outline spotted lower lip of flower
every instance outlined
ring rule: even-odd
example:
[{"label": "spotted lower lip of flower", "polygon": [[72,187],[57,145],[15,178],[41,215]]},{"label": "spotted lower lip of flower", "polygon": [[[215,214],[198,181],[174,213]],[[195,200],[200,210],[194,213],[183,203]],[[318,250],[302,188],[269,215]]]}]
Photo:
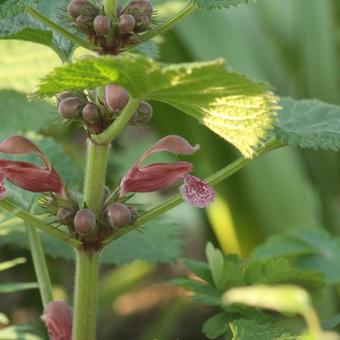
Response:
[{"label": "spotted lower lip of flower", "polygon": [[157,163],[142,167],[142,162],[153,153],[165,151],[177,154],[191,155],[199,149],[199,146],[192,146],[182,137],[172,135],[163,138],[142,154],[135,164],[124,177],[120,186],[120,194],[123,196],[128,193],[137,192],[151,192],[160,190],[182,179],[185,183],[181,186],[180,191],[185,201],[196,207],[202,208],[205,207],[214,201],[216,195],[213,189],[205,183],[196,177],[189,175],[193,167],[191,163],[186,162],[164,163]]},{"label": "spotted lower lip of flower", "polygon": [[0,153],[12,155],[22,155],[33,154],[39,157],[43,162],[45,166],[41,167],[31,163],[19,161],[5,160],[0,160],[0,198],[4,197],[6,193],[6,190],[4,186],[4,179],[6,179],[15,185],[25,190],[33,192],[53,192],[64,195],[65,193],[61,180],[57,172],[52,167],[47,157],[39,148],[26,138],[21,136],[12,136],[0,143]]},{"label": "spotted lower lip of flower", "polygon": [[180,188],[180,192],[184,200],[195,207],[199,208],[203,208],[207,206],[212,203],[215,199],[216,195],[215,191],[207,184],[198,178],[194,176],[188,174],[183,176],[184,184]]},{"label": "spotted lower lip of flower", "polygon": [[43,316],[41,317],[45,324],[47,328],[50,340],[71,340],[72,334],[72,310],[70,306],[66,303],[61,301],[51,301],[45,308]]}]

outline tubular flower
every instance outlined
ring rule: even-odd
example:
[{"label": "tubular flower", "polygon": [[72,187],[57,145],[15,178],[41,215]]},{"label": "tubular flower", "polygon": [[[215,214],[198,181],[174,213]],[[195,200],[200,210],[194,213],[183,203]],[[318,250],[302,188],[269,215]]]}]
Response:
[{"label": "tubular flower", "polygon": [[185,182],[180,190],[185,201],[196,207],[202,208],[210,204],[215,199],[215,193],[213,189],[205,183],[196,177],[189,175],[193,167],[192,163],[179,161],[174,163],[154,163],[143,167],[142,164],[146,158],[155,153],[164,151],[182,155],[190,155],[195,153],[199,149],[199,145],[193,146],[188,143],[184,138],[174,135],[170,135],[158,141],[142,155],[124,177],[121,182],[120,189],[120,195],[123,196],[130,193],[153,192],[165,188],[181,179]]},{"label": "tubular flower", "polygon": [[15,185],[27,191],[42,193],[43,192],[54,192],[63,195],[64,191],[63,185],[57,172],[52,167],[48,158],[39,148],[26,138],[22,136],[12,136],[0,143],[0,153],[11,155],[22,155],[33,154],[39,157],[43,162],[45,166],[40,167],[28,162],[8,160],[0,160],[0,198],[3,198],[6,194],[6,190],[4,186],[4,180],[6,179]]},{"label": "tubular flower", "polygon": [[51,301],[45,308],[43,316],[41,317],[45,324],[47,328],[50,340],[71,340],[72,334],[72,310],[70,306],[66,303],[61,301]]}]

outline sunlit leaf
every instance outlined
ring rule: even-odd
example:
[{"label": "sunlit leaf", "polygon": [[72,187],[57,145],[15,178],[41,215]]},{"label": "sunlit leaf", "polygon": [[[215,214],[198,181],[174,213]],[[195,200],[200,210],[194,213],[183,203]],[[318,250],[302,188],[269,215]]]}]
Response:
[{"label": "sunlit leaf", "polygon": [[125,54],[114,58],[110,57],[89,58],[55,69],[50,75],[43,79],[36,95],[41,97],[52,96],[67,90],[81,90],[116,83],[128,89],[132,96],[144,100],[149,99],[166,103],[192,116],[223,138],[233,144],[247,157],[251,157],[254,152],[253,147],[258,144],[272,125],[274,113],[276,106],[276,97],[270,92],[265,84],[252,82],[244,76],[226,70],[225,64],[222,59],[206,62],[189,63],[174,65],[166,65],[157,63],[153,60],[141,55]]}]

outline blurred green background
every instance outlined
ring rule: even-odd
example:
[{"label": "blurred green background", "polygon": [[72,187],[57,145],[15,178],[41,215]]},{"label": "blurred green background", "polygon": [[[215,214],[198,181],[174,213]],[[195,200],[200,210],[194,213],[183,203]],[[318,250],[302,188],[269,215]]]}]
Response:
[{"label": "blurred green background", "polygon": [[[299,98],[317,98],[330,103],[340,104],[339,70],[340,40],[340,2],[336,0],[260,0],[255,4],[233,8],[225,11],[197,12],[156,41],[160,44],[160,60],[173,63],[222,57],[228,61],[229,67],[254,79],[268,81],[278,95]],[[179,224],[183,241],[183,255],[199,259],[204,258],[205,241],[211,240],[227,253],[232,252],[248,257],[254,247],[269,236],[293,228],[304,228],[320,226],[340,235],[340,155],[334,152],[308,151],[288,147],[263,156],[217,188],[218,200],[205,211],[197,211],[183,205],[170,213],[170,218]],[[167,279],[187,273],[180,263],[157,265],[141,262],[136,263],[118,268],[107,266],[102,269],[103,281],[99,297],[99,339],[184,339],[206,339],[201,333],[201,324],[213,311],[193,304],[177,289],[156,285]],[[113,164],[121,163],[125,170],[138,152],[158,137],[168,134],[180,134],[193,143],[201,143],[201,150],[193,159],[196,174],[204,178],[239,157],[238,152],[204,127],[172,108],[154,103],[155,114],[151,127],[127,132],[115,149],[120,157],[113,157]],[[15,120],[16,110],[10,111],[12,102],[17,103],[19,94],[12,92],[30,93],[35,87],[39,78],[59,63],[58,57],[46,48],[24,42],[0,41],[0,115],[5,118],[9,115]],[[40,327],[36,319],[41,312],[39,293],[35,290],[28,293],[3,295],[0,311],[8,315],[12,323],[34,322]],[[1,275],[0,282],[35,280],[29,252],[10,245],[0,247],[0,262],[22,255],[28,259],[28,263]],[[73,276],[73,265],[65,260],[49,258],[51,274],[59,298],[70,298]],[[65,150],[76,162],[80,170],[83,164],[84,136],[75,128],[69,128],[67,137],[63,129],[54,127],[47,132],[63,143]],[[337,312],[339,308],[330,291],[324,302],[320,304],[320,312],[326,315]],[[156,0],[160,16],[181,6],[182,1],[173,1],[165,7]],[[55,118],[54,113],[47,112],[49,120]],[[127,143],[133,151],[123,151]],[[131,142],[131,135],[138,136]],[[139,146],[141,139],[146,143]],[[25,108],[24,102],[20,110]]]}]

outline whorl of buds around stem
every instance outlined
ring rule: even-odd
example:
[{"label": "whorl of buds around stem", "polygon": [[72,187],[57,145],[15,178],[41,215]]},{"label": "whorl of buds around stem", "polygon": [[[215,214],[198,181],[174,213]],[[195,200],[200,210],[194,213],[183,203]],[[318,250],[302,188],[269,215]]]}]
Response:
[{"label": "whorl of buds around stem", "polygon": [[125,205],[121,203],[113,203],[106,209],[106,213],[107,219],[112,228],[122,228],[132,223],[132,215],[130,209]]},{"label": "whorl of buds around stem", "polygon": [[81,236],[85,236],[90,234],[95,230],[96,224],[96,217],[94,213],[89,209],[84,208],[78,211],[74,219],[74,227],[77,233]]}]

